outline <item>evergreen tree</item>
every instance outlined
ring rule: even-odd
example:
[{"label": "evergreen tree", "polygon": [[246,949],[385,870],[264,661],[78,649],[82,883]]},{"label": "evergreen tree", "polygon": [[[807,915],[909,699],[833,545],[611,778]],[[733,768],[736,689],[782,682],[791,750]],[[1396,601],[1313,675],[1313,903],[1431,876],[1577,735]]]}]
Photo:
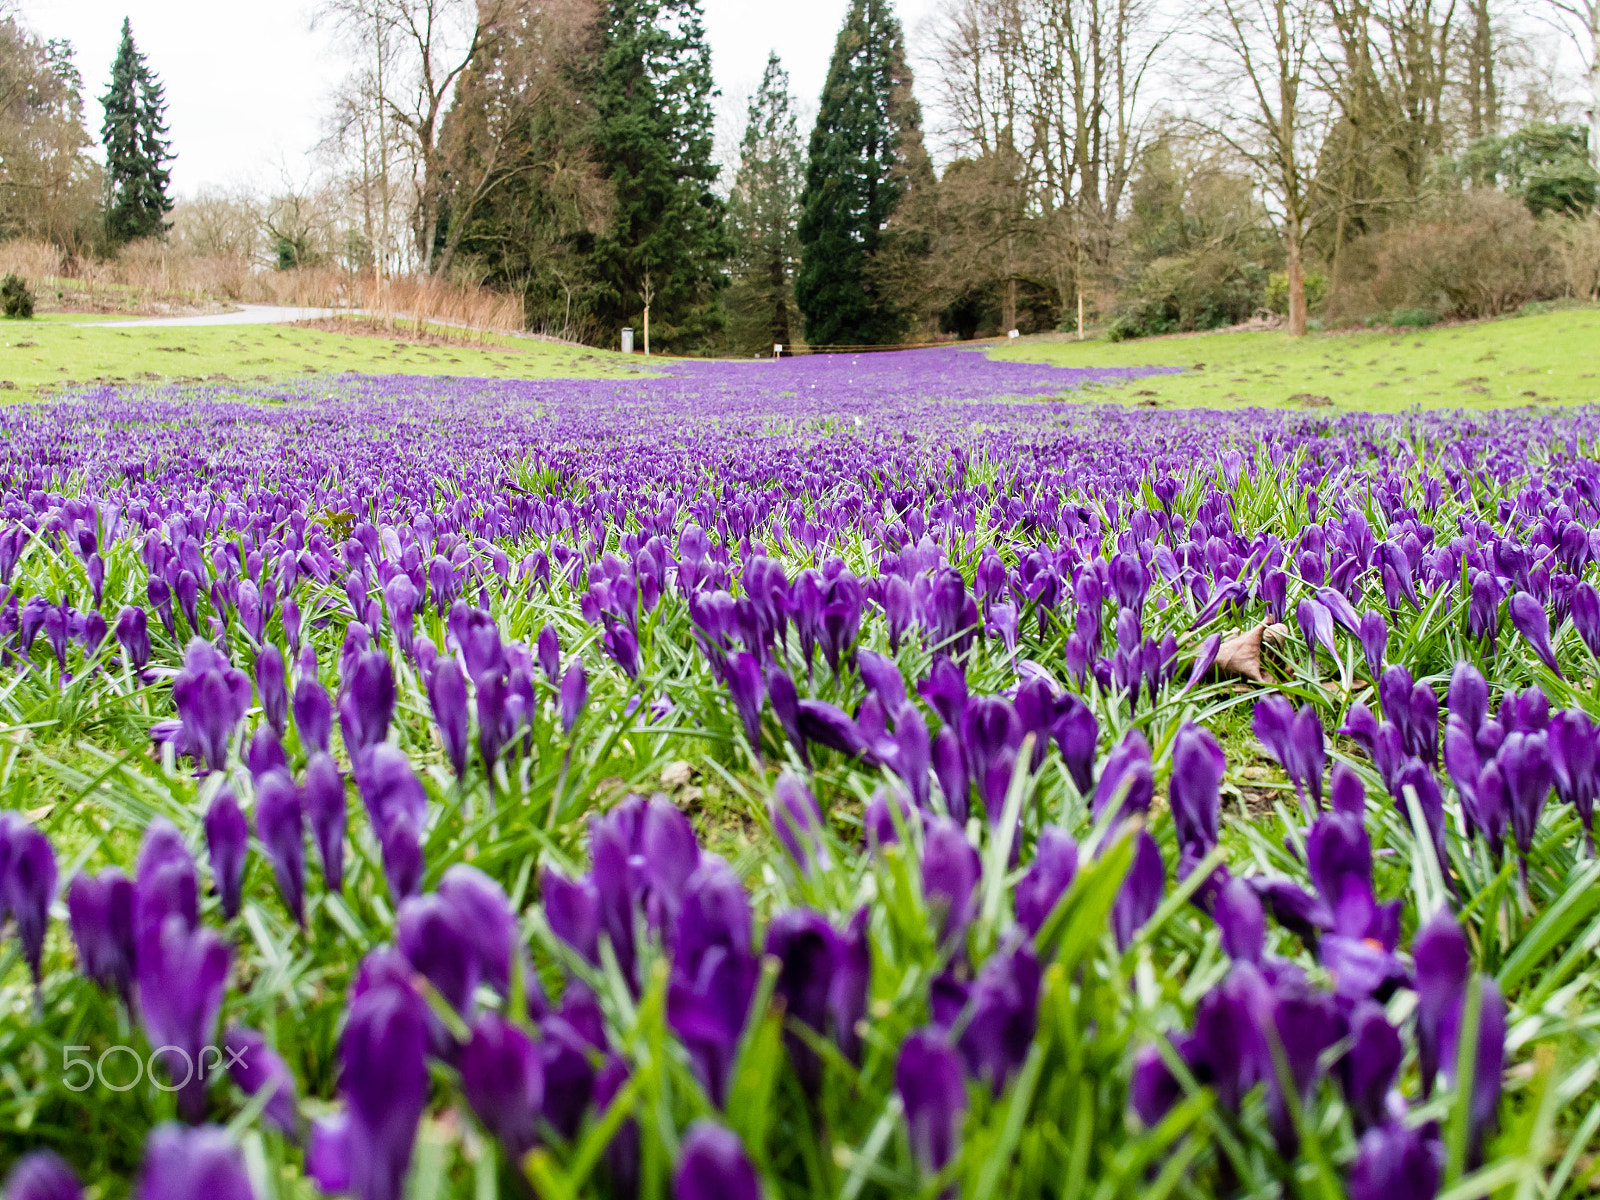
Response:
[{"label": "evergreen tree", "polygon": [[775,51],[770,54],[760,88],[750,102],[739,167],[730,199],[730,213],[735,232],[738,277],[728,299],[735,318],[735,335],[741,349],[760,349],[769,344],[789,345],[792,340],[793,278],[800,254],[796,226],[798,196],[802,181],[802,156],[788,77]]},{"label": "evergreen tree", "polygon": [[124,20],[121,42],[113,64],[110,91],[101,99],[105,114],[101,137],[106,149],[107,230],[112,242],[121,243],[137,238],[164,235],[169,226],[163,219],[174,205],[167,192],[171,176],[167,168],[173,157],[166,135],[164,89],[135,46],[129,20]]},{"label": "evergreen tree", "polygon": [[890,222],[914,186],[932,178],[920,132],[920,108],[912,94],[902,30],[888,0],[853,0],[834,50],[810,146],[798,233],[803,255],[794,291],[812,344],[884,344],[904,337],[911,316],[903,292],[908,256]]},{"label": "evergreen tree", "polygon": [[719,171],[713,160],[712,96],[716,95],[699,0],[611,0],[605,15],[594,95],[595,120],[594,154],[613,191],[609,229],[595,241],[593,262],[605,296],[595,308],[603,326],[637,318],[648,303],[655,341],[682,350],[699,347],[719,322],[714,293],[725,282],[720,269],[733,250],[724,220],[726,205],[712,190]]}]

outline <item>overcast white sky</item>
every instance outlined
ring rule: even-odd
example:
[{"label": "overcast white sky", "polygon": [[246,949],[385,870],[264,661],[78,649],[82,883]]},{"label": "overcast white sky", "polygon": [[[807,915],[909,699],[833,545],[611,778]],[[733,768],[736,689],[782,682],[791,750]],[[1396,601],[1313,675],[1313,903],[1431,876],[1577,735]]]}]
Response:
[{"label": "overcast white sky", "polygon": [[[341,57],[323,33],[310,31],[312,4],[293,0],[21,0],[25,20],[40,36],[70,38],[85,82],[90,122],[97,133],[100,115],[98,99],[106,87],[123,16],[131,18],[136,43],[165,83],[175,159],[174,188],[182,196],[209,185],[273,184],[285,168],[295,177],[306,176],[330,93],[345,70]],[[706,21],[716,77],[731,106],[741,102],[758,84],[769,49],[778,49],[803,110],[813,111],[848,0],[705,0]],[[936,0],[898,0],[898,10],[909,34],[933,8]]]}]

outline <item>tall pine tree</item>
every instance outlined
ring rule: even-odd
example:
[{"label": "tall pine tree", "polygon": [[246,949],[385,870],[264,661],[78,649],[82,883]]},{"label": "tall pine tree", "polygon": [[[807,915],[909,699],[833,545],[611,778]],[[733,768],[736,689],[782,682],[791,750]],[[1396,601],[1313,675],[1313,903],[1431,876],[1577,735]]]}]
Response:
[{"label": "tall pine tree", "polygon": [[920,108],[912,94],[912,74],[906,62],[902,29],[889,0],[853,0],[835,47],[810,144],[798,231],[803,253],[794,291],[811,344],[885,344],[904,337],[912,316],[901,288],[892,283],[904,270],[878,270],[880,262],[903,264],[905,256],[890,222],[909,190],[929,172],[920,129]]},{"label": "tall pine tree", "polygon": [[681,351],[699,347],[718,323],[714,292],[725,282],[720,269],[733,250],[724,220],[726,205],[713,191],[719,168],[713,161],[712,97],[716,94],[699,0],[612,0],[606,11],[593,95],[596,114],[594,153],[613,190],[609,229],[595,241],[593,261],[606,295],[596,312],[604,325],[636,320],[648,303],[655,342]]},{"label": "tall pine tree", "polygon": [[101,99],[105,115],[101,133],[106,150],[107,232],[112,242],[120,244],[140,237],[163,236],[170,225],[162,219],[174,206],[167,194],[171,176],[166,166],[173,160],[164,119],[166,106],[161,84],[134,44],[130,22],[125,17],[120,45],[113,64],[110,91]]},{"label": "tall pine tree", "polygon": [[789,345],[792,341],[793,280],[799,253],[796,223],[804,165],[788,75],[774,50],[770,55],[760,87],[750,102],[739,167],[730,199],[730,214],[735,233],[737,278],[727,301],[734,317],[734,336],[741,350],[764,349],[767,344]]}]

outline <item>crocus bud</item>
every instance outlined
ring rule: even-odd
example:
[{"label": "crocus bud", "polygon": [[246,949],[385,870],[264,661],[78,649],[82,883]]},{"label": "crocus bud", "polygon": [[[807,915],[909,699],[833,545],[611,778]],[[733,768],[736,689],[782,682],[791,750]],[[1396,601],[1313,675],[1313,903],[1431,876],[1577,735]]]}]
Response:
[{"label": "crocus bud", "polygon": [[269,1087],[273,1092],[262,1111],[263,1117],[292,1138],[298,1134],[297,1090],[294,1078],[286,1063],[260,1032],[242,1026],[231,1026],[225,1031],[222,1044],[227,1054],[229,1072],[234,1081],[247,1095],[254,1096]]},{"label": "crocus bud", "polygon": [[257,691],[265,719],[280,738],[285,733],[289,703],[284,660],[276,644],[269,642],[263,646],[257,656],[255,674]]},{"label": "crocus bud", "polygon": [[558,686],[560,675],[560,642],[558,632],[552,624],[545,624],[538,635],[536,649],[539,666],[552,686]]},{"label": "crocus bud", "polygon": [[356,660],[339,703],[340,723],[346,747],[354,761],[369,748],[383,742],[387,734],[395,703],[396,695],[392,669],[386,655],[378,651],[362,653]]},{"label": "crocus bud", "polygon": [[758,759],[760,758],[760,720],[766,689],[760,664],[755,656],[745,651],[740,651],[728,656],[725,677],[734,706],[740,718],[749,744]]},{"label": "crocus bud", "polygon": [[1171,777],[1169,783],[1169,801],[1180,849],[1195,859],[1204,858],[1218,843],[1220,817],[1219,790],[1225,767],[1225,758],[1221,748],[1209,732],[1191,721],[1180,728],[1173,745]]},{"label": "crocus bud", "polygon": [[924,1172],[931,1175],[940,1172],[954,1157],[966,1108],[966,1095],[961,1060],[940,1034],[930,1029],[913,1032],[902,1044],[895,1070],[895,1084],[905,1112],[913,1154]]},{"label": "crocus bud", "polygon": [[21,1157],[5,1178],[4,1187],[0,1191],[5,1200],[81,1200],[82,1189],[76,1176],[69,1166],[53,1152],[46,1150],[35,1150]]},{"label": "crocus bud", "polygon": [[25,957],[31,967],[36,983],[42,979],[42,954],[50,903],[54,897],[57,874],[54,852],[46,836],[19,814],[8,813],[0,818],[0,913],[10,908]]},{"label": "crocus bud", "polygon": [[463,777],[466,771],[470,729],[466,680],[454,659],[445,659],[437,664],[427,688],[430,702],[446,754],[458,778]]},{"label": "crocus bud", "polygon": [[165,817],[156,817],[147,827],[137,860],[135,879],[135,943],[141,948],[148,933],[160,928],[166,917],[176,914],[182,917],[185,925],[191,928],[198,924],[198,888],[194,863],[177,829]]},{"label": "crocus bud", "polygon": [[288,760],[280,741],[270,726],[263,724],[257,728],[245,752],[245,762],[253,779],[258,780],[273,771],[288,772]]},{"label": "crocus bud", "polygon": [[78,951],[80,969],[100,987],[119,996],[126,1003],[131,1003],[136,954],[133,923],[134,888],[132,882],[118,870],[107,868],[96,878],[80,871],[73,879],[68,890],[69,925]]},{"label": "crocus bud", "polygon": [[543,1065],[539,1046],[523,1031],[492,1010],[479,1017],[460,1059],[463,1093],[486,1129],[501,1142],[513,1162],[519,1161],[535,1144],[544,1095]]},{"label": "crocus bud", "polygon": [[1162,898],[1165,884],[1165,868],[1158,844],[1146,829],[1137,833],[1133,861],[1113,904],[1112,921],[1120,950],[1126,950],[1136,933],[1154,913]]},{"label": "crocus bud", "polygon": [[384,982],[364,993],[352,1003],[340,1043],[341,1071],[340,1086],[348,1101],[347,1160],[349,1190],[361,1200],[400,1200],[409,1168],[417,1127],[429,1096],[429,1078],[426,1061],[429,1033],[429,1014],[424,1003],[406,986]]},{"label": "crocus bud", "polygon": [[316,752],[307,767],[301,795],[306,818],[309,822],[322,864],[325,884],[331,892],[342,891],[342,864],[347,815],[343,777],[331,756],[324,752]]},{"label": "crocus bud", "polygon": [[297,601],[291,596],[285,596],[280,609],[287,644],[292,656],[299,653],[301,636],[301,614]]},{"label": "crocus bud", "polygon": [[561,683],[558,708],[564,734],[569,734],[586,704],[588,696],[587,674],[581,662],[575,661],[568,669]]},{"label": "crocus bud", "polygon": [[130,668],[136,672],[141,672],[149,663],[151,648],[147,619],[144,609],[136,606],[126,606],[119,612],[115,626],[115,635],[125,654]]},{"label": "crocus bud", "polygon": [[328,751],[332,722],[332,705],[328,693],[312,673],[302,677],[294,693],[293,712],[297,731],[303,747],[308,751]]},{"label": "crocus bud", "polygon": [[1347,1193],[1351,1200],[1396,1200],[1400,1197],[1430,1200],[1437,1195],[1445,1158],[1444,1148],[1437,1136],[1437,1126],[1433,1124],[1412,1128],[1398,1122],[1390,1122],[1367,1130],[1363,1135],[1347,1181]]},{"label": "crocus bud", "polygon": [[1017,922],[1032,936],[1037,936],[1048,917],[1073,880],[1078,863],[1078,849],[1074,840],[1063,830],[1054,826],[1046,826],[1039,834],[1032,863],[1015,888],[1014,905]]},{"label": "crocus bud", "polygon": [[298,924],[304,926],[304,826],[303,811],[299,790],[286,771],[273,770],[258,781],[255,818],[256,832],[266,851],[285,906]]},{"label": "crocus bud", "polygon": [[1038,960],[1025,942],[994,953],[982,968],[969,996],[971,1016],[957,1044],[970,1074],[990,1084],[993,1093],[998,1099],[1008,1079],[1021,1068],[1033,1041],[1036,1028],[1041,973]]},{"label": "crocus bud", "polygon": [[1388,635],[1387,622],[1382,613],[1375,609],[1368,609],[1362,614],[1358,635],[1371,678],[1376,681],[1382,674]]},{"label": "crocus bud", "polygon": [[1534,597],[1526,592],[1518,591],[1512,595],[1508,603],[1508,610],[1515,628],[1529,644],[1544,665],[1556,675],[1562,677],[1550,641],[1550,625],[1548,615],[1543,605]]},{"label": "crocus bud", "polygon": [[784,771],[774,786],[773,796],[769,804],[769,815],[776,833],[803,873],[809,873],[814,861],[827,862],[827,853],[824,841],[822,814],[815,797],[800,778],[792,772]]},{"label": "crocus bud", "polygon": [[424,854],[416,827],[408,815],[401,813],[395,817],[383,831],[381,837],[381,849],[385,873],[392,900],[396,902],[418,893],[425,866]]},{"label": "crocus bud", "polygon": [[[179,917],[170,915],[159,929],[153,931],[140,942],[138,952],[138,1003],[143,1024],[151,1046],[174,1046],[182,1055],[164,1055],[162,1061],[178,1085],[180,1111],[192,1122],[204,1113],[206,1081],[198,1066],[202,1049],[213,1044],[231,959],[229,947],[209,928],[187,929]],[[183,1054],[195,1069],[180,1075]]]},{"label": "crocus bud", "polygon": [[242,1154],[226,1130],[213,1124],[190,1129],[171,1123],[155,1127],[146,1141],[140,1180],[134,1200],[255,1200],[255,1195]]},{"label": "crocus bud", "polygon": [[759,1180],[739,1138],[728,1129],[702,1118],[691,1125],[681,1144],[679,1160],[673,1176],[673,1200],[760,1200],[761,1192]]},{"label": "crocus bud", "polygon": [[238,915],[242,897],[242,883],[248,855],[248,825],[233,793],[225,788],[217,793],[208,808],[204,823],[208,854],[214,882],[225,916],[231,920]]},{"label": "crocus bud", "polygon": [[959,939],[974,915],[974,892],[981,873],[981,863],[976,850],[968,843],[961,827],[948,817],[935,816],[929,820],[924,839],[922,869],[922,884],[924,896],[931,910],[937,914],[940,941]]}]

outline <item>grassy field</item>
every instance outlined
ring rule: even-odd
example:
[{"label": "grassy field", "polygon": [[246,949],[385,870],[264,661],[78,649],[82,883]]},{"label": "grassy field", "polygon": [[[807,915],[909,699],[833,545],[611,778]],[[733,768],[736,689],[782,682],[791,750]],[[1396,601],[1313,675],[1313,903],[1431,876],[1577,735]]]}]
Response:
[{"label": "grassy field", "polygon": [[[994,357],[1075,367],[1176,366],[1182,374],[1149,378],[1115,390],[1115,398],[1153,407],[1320,406],[1386,411],[1415,407],[1476,407],[1600,403],[1600,308],[1579,308],[1492,321],[1419,330],[1316,334],[1297,340],[1276,332],[1199,334],[1116,343],[1068,340],[1064,335],[1028,339],[990,352]],[[95,328],[105,320],[53,313],[28,323],[0,322],[0,385],[27,393],[70,384],[216,380],[267,382],[318,371],[504,378],[595,377],[641,366],[638,357],[527,340],[492,339],[475,345],[458,336],[417,340],[290,326]]]},{"label": "grassy field", "polygon": [[1160,407],[1317,406],[1326,403],[1340,408],[1389,411],[1415,406],[1440,407],[1520,406],[1536,403],[1600,403],[1600,309],[1589,307],[1476,323],[1415,330],[1314,334],[1298,340],[1277,332],[1184,335],[1116,343],[1094,340],[1079,343],[1062,337],[1031,339],[995,351],[993,357],[1070,366],[1179,366],[1183,374],[1141,380],[1118,393]]},{"label": "grassy field", "polygon": [[171,380],[229,379],[262,382],[315,372],[353,372],[482,377],[583,377],[611,374],[630,361],[619,354],[536,341],[496,339],[469,345],[462,337],[403,340],[363,333],[344,334],[294,326],[247,326],[100,328],[104,320],[52,313],[27,322],[0,321],[0,383],[30,394],[44,388],[96,382],[119,383]]}]

